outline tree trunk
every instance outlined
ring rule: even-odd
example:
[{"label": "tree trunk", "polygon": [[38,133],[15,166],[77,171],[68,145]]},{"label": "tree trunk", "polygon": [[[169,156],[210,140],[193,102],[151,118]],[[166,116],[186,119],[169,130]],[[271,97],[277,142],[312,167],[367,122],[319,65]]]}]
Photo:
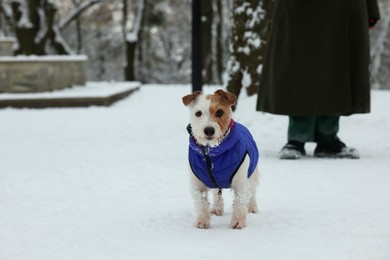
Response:
[{"label": "tree trunk", "polygon": [[203,69],[203,59],[202,50],[203,46],[202,41],[202,31],[201,33],[202,23],[201,19],[202,13],[202,1],[193,0],[192,3],[192,45],[191,47],[192,51],[191,55],[192,63],[192,92],[198,91],[202,91],[202,87],[204,82],[202,73]]},{"label": "tree trunk", "polygon": [[21,7],[21,3],[17,1],[13,1],[11,4],[12,9],[13,13],[15,28],[15,33],[19,43],[18,47],[19,47],[15,52],[15,54],[24,54],[29,55],[34,54],[35,46],[34,40],[35,32],[34,28],[26,26],[16,26],[16,25],[22,17],[23,16],[27,15],[28,14],[22,12]]},{"label": "tree trunk", "polygon": [[[81,53],[82,45],[82,38],[81,23],[80,18],[78,15],[76,19],[75,17],[76,36],[77,36],[76,49],[76,53],[79,54]],[[80,5],[80,4],[79,0],[73,0],[73,3],[76,7]]]},{"label": "tree trunk", "polygon": [[374,28],[370,29],[371,49],[371,65],[370,70],[371,76],[372,88],[390,89],[390,23],[390,1],[386,0],[378,1],[379,7],[381,11],[381,18],[377,24]]},{"label": "tree trunk", "polygon": [[5,3],[6,2],[0,0],[0,36],[6,36],[10,34],[10,31],[13,31],[12,20],[12,10],[9,5]]},{"label": "tree trunk", "polygon": [[80,18],[77,18],[76,21],[77,40],[77,44],[76,53],[79,54],[81,53],[81,51],[83,44],[83,39],[81,27],[81,23]]},{"label": "tree trunk", "polygon": [[232,16],[233,20],[231,39],[231,55],[228,68],[229,78],[227,88],[232,93],[239,95],[242,87],[245,87],[248,95],[252,95],[257,92],[260,80],[261,67],[263,55],[266,44],[266,38],[268,34],[272,4],[272,0],[237,0],[233,2]]},{"label": "tree trunk", "polygon": [[[126,46],[126,64],[124,69],[125,79],[127,81],[133,81],[136,79],[135,74],[135,65],[136,51],[137,47],[140,43],[140,37],[142,30],[144,20],[143,18],[146,4],[146,0],[139,0],[137,8],[138,8],[135,19],[134,23],[134,27],[132,32],[126,34],[125,42]],[[125,15],[124,18],[127,17],[127,10],[124,10]],[[127,8],[127,3],[124,3],[123,8]],[[123,22],[126,27],[126,21]],[[124,31],[127,31],[125,26]]]},{"label": "tree trunk", "polygon": [[215,60],[216,70],[215,83],[218,84],[222,84],[222,77],[224,68],[223,61],[223,50],[224,52],[223,44],[223,40],[222,29],[223,19],[222,0],[216,0],[216,12],[215,12],[217,16],[216,27],[216,38],[215,36],[216,52]]},{"label": "tree trunk", "polygon": [[[213,63],[212,54],[212,45],[213,39],[212,35],[213,17],[213,0],[202,0],[202,27],[201,25],[202,31],[202,44],[203,74],[203,78],[204,84],[213,84],[213,78],[212,67]],[[198,1],[194,0],[192,1]]]},{"label": "tree trunk", "polygon": [[125,68],[125,80],[128,81],[133,81],[135,80],[134,65],[135,57],[135,53],[137,45],[137,42],[133,41],[126,41],[126,60],[127,62]]},{"label": "tree trunk", "polygon": [[[58,54],[72,54],[73,52],[62,36],[60,29],[64,29],[69,23],[78,18],[81,13],[91,6],[101,1],[99,0],[86,0],[79,5],[67,18],[58,25],[56,19],[57,9],[55,5],[49,1],[45,0],[27,0],[25,5],[19,1],[13,0],[11,4],[13,15],[13,21],[15,29],[15,33],[18,40],[18,49],[16,50],[16,54],[24,54],[29,55],[33,54],[38,55],[45,55],[52,51]],[[80,23],[78,26],[78,51],[81,47],[81,38]]]}]

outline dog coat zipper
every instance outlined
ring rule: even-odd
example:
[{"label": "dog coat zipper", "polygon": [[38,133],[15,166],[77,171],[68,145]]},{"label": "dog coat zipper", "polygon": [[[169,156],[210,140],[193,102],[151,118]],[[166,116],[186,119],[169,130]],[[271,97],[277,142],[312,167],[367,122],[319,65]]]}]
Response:
[{"label": "dog coat zipper", "polygon": [[204,155],[206,160],[207,170],[209,176],[214,186],[220,190],[222,190],[221,189],[218,184],[215,178],[212,173],[213,166],[210,155],[209,154],[205,147],[202,147],[202,152]]}]

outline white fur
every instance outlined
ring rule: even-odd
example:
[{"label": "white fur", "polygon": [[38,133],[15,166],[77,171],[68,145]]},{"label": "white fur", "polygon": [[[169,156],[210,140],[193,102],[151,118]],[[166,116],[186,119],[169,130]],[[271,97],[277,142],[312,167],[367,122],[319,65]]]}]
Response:
[{"label": "white fur", "polygon": [[[234,193],[233,212],[230,227],[234,229],[243,229],[246,225],[247,212],[256,213],[258,212],[256,200],[256,191],[259,180],[258,167],[249,179],[247,175],[249,164],[249,157],[247,156],[232,181],[232,189]],[[195,226],[199,228],[210,228],[210,215],[213,214],[220,216],[224,213],[224,203],[222,195],[219,195],[217,189],[213,189],[213,198],[214,196],[213,204],[210,211],[210,203],[208,197],[208,192],[210,189],[199,180],[190,169],[191,187],[191,193],[194,200],[197,216]]]},{"label": "white fur", "polygon": [[[198,144],[205,146],[207,145],[211,147],[217,146],[223,138],[223,133],[220,127],[210,114],[209,108],[211,103],[210,99],[207,99],[205,95],[203,94],[197,98],[196,102],[193,102],[190,106],[190,121],[192,128],[192,133]],[[213,138],[214,139],[208,140],[206,134],[205,136],[204,129],[207,127],[212,127],[216,130]],[[203,114],[199,118],[194,114],[199,111]]]}]

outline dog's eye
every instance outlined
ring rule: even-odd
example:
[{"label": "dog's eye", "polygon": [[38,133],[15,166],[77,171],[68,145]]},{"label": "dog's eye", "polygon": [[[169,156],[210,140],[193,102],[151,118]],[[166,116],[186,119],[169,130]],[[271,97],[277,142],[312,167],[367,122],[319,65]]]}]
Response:
[{"label": "dog's eye", "polygon": [[216,115],[215,113],[216,117],[218,117],[219,118],[223,116],[224,115],[224,111],[220,109],[218,111],[217,109]]},{"label": "dog's eye", "polygon": [[201,111],[197,111],[195,114],[196,117],[198,117],[202,116],[202,112]]}]

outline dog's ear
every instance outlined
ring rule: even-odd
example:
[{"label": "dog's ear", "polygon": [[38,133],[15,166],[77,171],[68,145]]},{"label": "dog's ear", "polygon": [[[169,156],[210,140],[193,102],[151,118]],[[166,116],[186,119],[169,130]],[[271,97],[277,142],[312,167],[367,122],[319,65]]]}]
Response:
[{"label": "dog's ear", "polygon": [[187,95],[182,98],[182,100],[185,106],[187,106],[195,100],[198,96],[202,94],[202,92],[200,91],[195,91],[194,93]]},{"label": "dog's ear", "polygon": [[225,91],[221,89],[218,89],[214,94],[218,96],[222,99],[226,101],[230,106],[234,106],[236,103],[237,99],[236,95],[233,94],[229,92]]}]

